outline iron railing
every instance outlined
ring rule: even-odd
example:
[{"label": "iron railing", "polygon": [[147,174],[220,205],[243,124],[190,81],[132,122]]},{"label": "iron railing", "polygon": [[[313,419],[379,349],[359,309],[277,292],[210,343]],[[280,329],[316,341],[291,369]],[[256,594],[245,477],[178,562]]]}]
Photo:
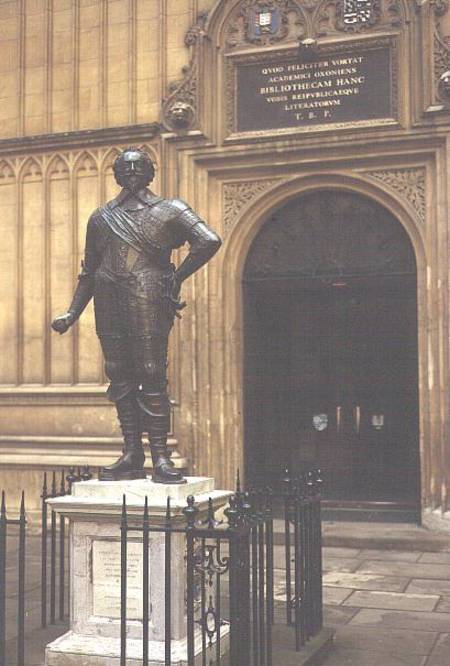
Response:
[{"label": "iron railing", "polygon": [[[285,475],[281,492],[257,489],[244,491],[239,482],[221,521],[217,520],[211,499],[207,511],[201,514],[193,496],[188,499],[182,523],[173,518],[169,499],[165,519],[158,523],[150,516],[146,500],[139,524],[134,516],[129,516],[124,498],[121,527],[121,665],[126,664],[127,641],[127,546],[131,532],[142,532],[143,575],[142,586],[142,664],[148,666],[150,613],[149,584],[149,545],[152,534],[164,534],[164,580],[165,596],[164,619],[165,666],[172,665],[172,632],[174,610],[172,602],[174,585],[170,566],[174,553],[173,535],[181,534],[185,542],[185,614],[187,643],[186,656],[187,665],[214,663],[233,666],[272,666],[274,646],[273,628],[283,620],[292,630],[292,648],[299,650],[322,629],[322,584],[320,475],[317,471],[295,478]],[[41,548],[41,626],[45,627],[67,617],[69,602],[68,582],[70,563],[67,556],[67,520],[48,507],[46,499],[70,493],[73,483],[92,478],[88,467],[76,472],[72,467],[66,476],[64,472],[52,473],[50,482],[45,474],[42,491],[40,544]],[[16,666],[25,666],[27,542],[27,519],[23,492],[18,519],[8,518],[5,493],[2,491],[0,513],[0,666],[6,665],[6,623],[7,604],[13,604],[17,621]],[[276,600],[274,590],[274,507],[282,509],[284,528],[284,577],[285,601]],[[7,571],[11,571],[17,581],[17,599],[7,597]],[[12,538],[17,540],[17,549],[7,548]],[[17,567],[11,567],[12,557]]]},{"label": "iron railing", "polygon": [[[185,525],[173,521],[169,498],[164,522],[151,521],[146,498],[141,519],[137,523],[135,514],[129,514],[124,495],[121,524],[121,666],[126,666],[127,656],[127,547],[130,533],[142,532],[143,579],[142,584],[143,629],[142,634],[142,665],[149,666],[149,540],[152,534],[164,534],[164,608],[165,666],[172,665],[172,573],[170,568],[173,535],[184,534],[186,546],[185,571],[185,612],[187,647],[184,659],[188,666],[213,663],[234,666],[273,666],[273,627],[276,622],[274,591],[274,528],[273,505],[281,501],[284,509],[285,575],[285,621],[293,630],[293,647],[298,651],[322,629],[322,576],[320,506],[320,473],[308,472],[303,478],[285,477],[281,494],[266,490],[242,491],[238,480],[236,492],[230,499],[223,521],[217,521],[211,499],[206,514],[201,515],[194,497],[190,496],[184,509]],[[222,655],[225,638],[229,647],[227,656]]]},{"label": "iron railing", "polygon": [[17,586],[18,591],[16,611],[17,625],[17,666],[24,666],[25,614],[25,563],[26,549],[25,532],[26,528],[25,497],[22,491],[19,518],[15,520],[7,518],[5,492],[2,490],[0,514],[0,666],[6,665],[6,586],[8,526],[13,525],[18,525],[19,531],[18,537],[17,566],[18,577]]},{"label": "iron railing", "polygon": [[[66,545],[67,538],[66,519],[62,516],[58,516],[53,509],[48,510],[47,499],[65,495],[71,492],[72,483],[92,478],[89,468],[85,467],[81,469],[70,468],[66,476],[64,470],[51,473],[51,481],[49,487],[47,474],[44,474],[41,498],[40,534],[41,556],[40,579],[41,599],[41,626],[44,628],[66,618],[68,614],[68,565]],[[19,515],[16,519],[8,518],[6,495],[2,490],[0,513],[0,666],[5,666],[7,657],[7,645],[8,637],[6,633],[8,603],[13,603],[16,608],[16,666],[25,666],[26,603],[27,543],[27,521],[25,507],[25,493],[22,491]],[[7,568],[17,581],[17,599],[7,598]],[[7,547],[12,539],[17,540],[17,549]],[[16,566],[10,566],[14,558]]]}]

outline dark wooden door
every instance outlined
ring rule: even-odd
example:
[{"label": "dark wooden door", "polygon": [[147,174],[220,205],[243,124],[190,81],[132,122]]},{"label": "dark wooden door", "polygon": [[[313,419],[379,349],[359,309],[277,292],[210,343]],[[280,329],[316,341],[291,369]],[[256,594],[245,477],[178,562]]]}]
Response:
[{"label": "dark wooden door", "polygon": [[292,310],[295,314],[291,329],[290,350],[291,418],[286,422],[291,439],[291,465],[301,466],[309,462],[323,469],[327,487],[326,495],[332,499],[391,501],[417,498],[418,443],[416,305],[414,286],[403,279],[401,287],[397,279],[395,284],[384,284],[382,291],[373,286],[352,285],[349,281],[346,287],[322,289],[314,294],[299,295]]},{"label": "dark wooden door", "polygon": [[[285,219],[290,230],[287,250],[277,240],[275,268],[267,260],[274,246],[273,220],[265,240],[260,238],[250,255],[249,266],[260,267],[265,259],[265,274],[248,269],[244,286],[245,322],[245,428],[247,477],[257,483],[273,483],[284,465],[300,470],[313,466],[320,467],[324,477],[324,496],[332,500],[380,502],[417,502],[419,494],[418,377],[416,278],[408,240],[402,230],[392,226],[392,220],[383,209],[366,209],[356,200],[352,209],[346,196],[343,204],[334,192],[326,207],[336,216],[346,214],[347,229],[344,240],[336,236],[336,228],[317,225],[315,238],[311,225],[301,237],[301,253],[310,263],[309,275],[283,261],[282,255],[294,257],[295,230],[301,227],[301,205],[287,210]],[[343,243],[368,252],[362,240],[370,241],[370,233],[364,235],[361,219],[367,219],[381,256],[389,255],[389,262],[372,260],[371,274],[363,274],[368,261],[358,264],[358,257],[341,247]],[[311,256],[326,247],[333,264],[338,256],[343,257],[339,267],[323,265],[314,273]],[[323,195],[305,206],[310,214],[324,209]],[[361,232],[352,238],[349,211],[353,211]],[[308,241],[312,249],[309,255],[304,246]],[[399,260],[396,267],[394,262],[395,246]],[[280,212],[276,221],[279,225],[284,216]]]},{"label": "dark wooden door", "polygon": [[254,442],[247,467],[258,481],[271,482],[284,464],[299,470],[313,466],[322,468],[325,482],[325,497],[338,500],[382,501],[414,501],[418,492],[418,449],[416,303],[414,280],[397,278],[381,286],[347,282],[346,286],[316,285],[316,288],[283,290],[253,285],[247,289],[247,306],[254,314],[248,325],[253,337],[252,352],[247,352],[247,438]]}]

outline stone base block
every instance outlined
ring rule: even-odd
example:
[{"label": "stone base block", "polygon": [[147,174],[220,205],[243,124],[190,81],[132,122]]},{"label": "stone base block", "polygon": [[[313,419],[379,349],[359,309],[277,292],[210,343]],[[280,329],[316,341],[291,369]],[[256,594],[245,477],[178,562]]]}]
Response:
[{"label": "stone base block", "polygon": [[[70,631],[48,645],[46,649],[46,666],[120,666],[120,640],[95,636],[86,636]],[[142,640],[127,639],[127,666],[142,666]],[[185,640],[172,641],[171,660],[172,666],[187,666],[187,641]],[[149,666],[163,666],[165,662],[165,647],[162,641],[149,641]],[[224,625],[221,630],[221,654],[224,655],[229,650],[229,625]],[[202,655],[201,636],[199,632],[195,642],[196,666],[200,666],[202,662]],[[216,655],[216,645],[207,648],[207,664],[214,664]]]},{"label": "stone base block", "polygon": [[[46,648],[46,666],[120,666],[121,562],[121,519],[123,497],[126,497],[128,526],[127,551],[127,666],[142,665],[143,618],[143,575],[144,549],[142,523],[144,501],[148,499],[150,525],[157,526],[165,519],[167,499],[171,499],[171,524],[182,527],[187,523],[183,512],[189,495],[194,495],[200,520],[206,513],[211,502],[216,509],[223,508],[231,492],[215,490],[214,479],[205,477],[188,477],[185,485],[166,485],[154,483],[151,479],[104,482],[93,480],[73,484],[71,495],[48,499],[48,505],[70,519],[70,631]],[[149,573],[147,594],[149,601],[149,664],[156,666],[165,664],[165,611],[167,600],[166,575],[170,577],[172,666],[187,664],[186,562],[186,536],[183,530],[172,532],[170,570],[166,574],[165,551],[165,535],[157,529],[149,533],[148,546]],[[222,650],[227,648],[228,627],[224,624]],[[202,649],[201,635],[196,638],[195,653],[199,654]],[[214,663],[215,650],[213,645],[208,656],[208,663]],[[199,656],[196,664],[204,663]]]}]

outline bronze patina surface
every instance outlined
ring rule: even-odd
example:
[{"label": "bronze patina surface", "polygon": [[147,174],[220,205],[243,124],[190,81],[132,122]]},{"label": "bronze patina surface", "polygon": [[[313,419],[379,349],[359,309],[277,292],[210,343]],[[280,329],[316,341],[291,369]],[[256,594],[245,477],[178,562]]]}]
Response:
[{"label": "bronze patina surface", "polygon": [[[123,189],[116,198],[94,211],[88,222],[85,255],[79,280],[72,302],[67,312],[55,318],[52,324],[54,330],[63,334],[76,322],[93,296],[97,334],[100,340],[104,356],[106,373],[111,382],[107,392],[109,399],[115,403],[124,439],[123,455],[112,465],[101,469],[100,478],[106,480],[141,478],[145,476],[143,469],[145,458],[142,445],[142,433],[148,432],[153,463],[153,481],[165,483],[183,483],[184,479],[171,463],[167,447],[167,436],[170,425],[170,411],[166,375],[168,338],[174,319],[185,305],[179,298],[182,283],[209,260],[221,245],[220,239],[183,200],[161,198],[146,188],[154,176],[154,167],[149,157],[140,150],[128,149],[119,155],[114,164],[114,176]],[[171,261],[171,252],[187,242],[190,247],[189,253],[177,269]]]}]

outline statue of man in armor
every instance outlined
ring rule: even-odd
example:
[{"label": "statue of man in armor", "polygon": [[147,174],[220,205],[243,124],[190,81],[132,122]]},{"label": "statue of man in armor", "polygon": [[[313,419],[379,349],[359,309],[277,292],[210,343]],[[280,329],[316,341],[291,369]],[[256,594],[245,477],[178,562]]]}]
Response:
[{"label": "statue of man in armor", "polygon": [[[176,199],[163,199],[146,188],[154,177],[154,165],[145,152],[131,148],[122,152],[115,161],[113,169],[116,181],[123,189],[117,197],[95,211],[88,221],[84,262],[72,303],[66,313],[55,318],[52,324],[54,330],[63,334],[75,323],[93,296],[97,331],[105,360],[105,371],[111,382],[106,395],[115,403],[124,439],[123,454],[115,463],[100,470],[100,480],[136,479],[146,477],[143,470],[145,457],[142,445],[142,433],[148,433],[153,464],[153,481],[161,483],[184,483],[183,477],[170,460],[166,439],[170,428],[170,405],[168,397],[166,376],[168,337],[175,317],[184,306],[179,297],[182,283],[209,260],[221,246],[221,240],[184,201]],[[171,252],[185,243],[189,243],[189,253],[177,269],[171,261]]]}]

